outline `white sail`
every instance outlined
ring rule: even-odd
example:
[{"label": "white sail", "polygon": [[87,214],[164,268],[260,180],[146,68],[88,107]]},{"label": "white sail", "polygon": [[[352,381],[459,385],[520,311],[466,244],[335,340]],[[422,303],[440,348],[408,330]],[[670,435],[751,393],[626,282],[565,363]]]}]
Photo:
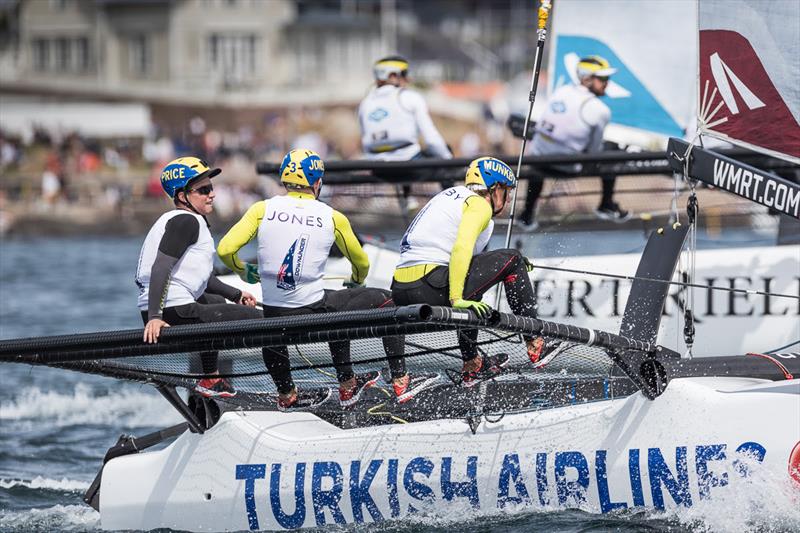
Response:
[{"label": "white sail", "polygon": [[696,0],[686,0],[679,2],[635,2],[620,0],[600,2],[589,0],[565,0],[557,3],[554,11],[553,36],[549,66],[550,89],[575,81],[575,67],[580,57],[595,54],[605,57],[619,71],[611,78],[604,101],[612,111],[611,123],[664,135],[683,137],[687,129],[691,129],[695,114],[695,101],[691,96],[695,82],[697,49],[696,28]]}]

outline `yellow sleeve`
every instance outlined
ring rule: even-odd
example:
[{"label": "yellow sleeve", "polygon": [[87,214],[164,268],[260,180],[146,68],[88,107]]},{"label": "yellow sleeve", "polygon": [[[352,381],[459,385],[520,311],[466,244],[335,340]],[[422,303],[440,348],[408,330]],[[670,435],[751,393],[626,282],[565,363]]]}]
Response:
[{"label": "yellow sleeve", "polygon": [[335,242],[338,248],[344,256],[351,262],[352,268],[352,280],[358,283],[363,283],[368,275],[369,267],[369,259],[356,237],[347,218],[340,212],[333,210],[333,218]]},{"label": "yellow sleeve", "polygon": [[249,242],[256,235],[261,221],[265,214],[267,201],[263,200],[252,205],[243,216],[226,234],[220,241],[217,247],[217,252],[223,263],[237,273],[241,273],[244,269],[243,264],[237,255],[238,251]]},{"label": "yellow sleeve", "polygon": [[466,279],[473,254],[474,247],[479,236],[487,227],[492,217],[492,208],[486,200],[478,196],[472,196],[464,202],[462,219],[459,226],[456,240],[451,253],[449,267],[449,295],[451,302],[462,298]]}]

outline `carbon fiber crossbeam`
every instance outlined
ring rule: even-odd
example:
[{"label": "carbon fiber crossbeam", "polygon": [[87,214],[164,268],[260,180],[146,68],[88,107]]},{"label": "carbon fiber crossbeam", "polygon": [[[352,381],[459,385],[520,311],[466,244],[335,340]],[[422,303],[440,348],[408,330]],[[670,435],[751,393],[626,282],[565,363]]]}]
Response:
[{"label": "carbon fiber crossbeam", "polygon": [[[524,179],[533,177],[572,178],[610,174],[619,175],[672,174],[670,160],[663,151],[632,152],[620,151],[608,151],[594,154],[565,154],[542,156],[526,156],[522,158],[519,178]],[[463,179],[464,172],[472,158],[438,159],[432,158],[423,158],[407,161],[381,161],[367,160],[325,161],[325,183],[329,185],[344,185],[355,184],[433,182],[444,180]],[[794,167],[791,163],[747,150],[738,148],[719,151],[727,156],[737,158],[764,169],[782,169]],[[280,163],[259,162],[255,167],[259,174],[278,175]],[[511,165],[516,165],[519,156],[502,154],[492,156]],[[577,165],[572,173],[557,170],[556,165]]]},{"label": "carbon fiber crossbeam", "polygon": [[614,350],[634,350],[650,354],[658,350],[656,345],[607,332],[504,313],[495,313],[488,320],[480,319],[471,312],[424,305],[414,305],[387,309],[319,314],[180,326],[164,329],[157,345],[142,342],[142,329],[7,340],[0,341],[0,361],[34,364],[51,364],[141,356],[215,350],[227,350],[291,344],[304,344],[452,330],[464,327],[489,328],[503,332],[532,336],[543,335],[572,342]]}]

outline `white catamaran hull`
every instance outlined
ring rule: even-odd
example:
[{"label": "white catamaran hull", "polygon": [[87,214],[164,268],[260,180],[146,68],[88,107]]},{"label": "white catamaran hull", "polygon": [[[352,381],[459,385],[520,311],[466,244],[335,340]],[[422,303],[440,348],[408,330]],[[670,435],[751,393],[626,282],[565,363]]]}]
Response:
[{"label": "white catamaran hull", "polygon": [[800,464],[800,380],[776,382],[747,378],[690,378],[674,380],[662,396],[650,402],[641,395],[520,414],[510,414],[493,423],[482,422],[474,435],[465,420],[443,420],[342,430],[308,413],[228,412],[204,435],[185,433],[163,450],[118,457],[105,464],[100,493],[101,522],[105,529],[149,529],[164,527],[195,531],[282,529],[386,520],[431,508],[439,516],[462,517],[466,514],[491,514],[522,505],[533,508],[568,506],[601,513],[633,507],[668,508],[725,500],[725,494],[771,485],[788,494],[798,490],[788,472]]}]

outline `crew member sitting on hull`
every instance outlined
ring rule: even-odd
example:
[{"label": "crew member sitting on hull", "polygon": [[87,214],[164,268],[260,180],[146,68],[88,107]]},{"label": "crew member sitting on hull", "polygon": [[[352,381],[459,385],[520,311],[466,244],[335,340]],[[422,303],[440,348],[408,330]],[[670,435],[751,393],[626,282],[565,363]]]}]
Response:
[{"label": "crew member sitting on hull", "polygon": [[[249,283],[261,281],[264,317],[269,317],[376,308],[394,305],[389,291],[363,287],[369,268],[369,260],[344,215],[318,200],[324,172],[323,160],[311,150],[296,149],[286,155],[280,167],[280,178],[289,193],[255,203],[219,243],[218,252],[223,262]],[[282,410],[312,407],[325,401],[330,391],[326,389],[298,390],[291,377],[287,346],[264,347],[264,360],[278,390],[278,407]],[[350,341],[330,342],[330,347],[339,385],[340,404],[346,407],[356,403],[365,389],[373,385],[379,378],[379,372],[354,373],[350,360]],[[438,374],[408,375],[404,360],[404,337],[398,336],[383,338],[397,401],[404,402],[438,379]],[[323,289],[323,277],[331,246],[335,244],[352,265],[352,275],[344,290],[332,291]],[[258,265],[241,262],[236,253],[256,235],[258,240]]]},{"label": "crew member sitting on hull", "polygon": [[[367,159],[385,161],[405,161],[423,157],[423,151],[419,142],[420,135],[425,143],[424,156],[451,159],[452,153],[431,119],[425,100],[418,92],[407,88],[409,64],[408,60],[400,56],[390,56],[378,60],[372,70],[377,84],[359,105],[358,115],[362,138],[362,149]],[[406,203],[405,208],[412,211],[418,207],[415,200],[410,195],[411,185],[404,185],[401,190]]]},{"label": "crew member sitting on hull", "polygon": [[[541,156],[578,153],[599,153],[604,149],[603,136],[611,117],[611,109],[599,98],[605,95],[610,76],[616,72],[616,68],[611,68],[607,60],[599,56],[591,56],[580,59],[576,69],[579,84],[569,84],[559,87],[548,100],[546,108],[536,126],[536,131],[530,147],[530,153]],[[630,219],[631,214],[619,206],[613,199],[616,175],[603,175],[602,180],[602,195],[600,203],[595,212],[599,218],[621,222]],[[543,180],[530,179],[524,208],[520,218],[524,230],[535,230],[538,226],[535,219],[537,202],[543,188]],[[553,165],[559,171],[574,172],[576,165]]]},{"label": "crew member sitting on hull", "polygon": [[[252,294],[234,288],[220,281],[212,274],[215,249],[206,216],[212,212],[215,194],[210,180],[221,172],[218,168],[209,168],[207,163],[195,157],[182,157],[169,163],[162,171],[160,183],[177,208],[162,215],[148,232],[140,253],[136,277],[139,289],[138,306],[145,324],[144,342],[157,343],[162,328],[172,325],[190,324],[261,318],[261,314],[255,309],[256,299]],[[207,376],[198,382],[195,389],[204,396],[232,397],[236,392],[227,381],[212,375],[218,373],[217,360],[219,355],[215,352],[201,352],[202,371]],[[240,305],[225,304],[224,298]]]},{"label": "crew member sitting on hull", "polygon": [[[480,317],[489,317],[491,307],[479,300],[494,285],[503,282],[510,308],[514,314],[535,318],[535,297],[528,274],[534,267],[517,250],[505,249],[483,252],[490,240],[494,224],[492,218],[502,212],[507,202],[509,190],[516,187],[516,178],[511,168],[500,160],[487,156],[472,161],[466,173],[465,185],[453,187],[440,192],[421,209],[402,238],[400,258],[392,282],[392,296],[397,305],[424,303],[435,305],[451,305],[455,308],[472,310]],[[502,371],[509,359],[505,354],[482,357],[477,350],[477,329],[459,331],[459,346],[463,357],[462,385],[469,387]],[[562,350],[562,343],[541,337],[527,337],[526,342],[529,359],[536,368],[542,367]]]}]

